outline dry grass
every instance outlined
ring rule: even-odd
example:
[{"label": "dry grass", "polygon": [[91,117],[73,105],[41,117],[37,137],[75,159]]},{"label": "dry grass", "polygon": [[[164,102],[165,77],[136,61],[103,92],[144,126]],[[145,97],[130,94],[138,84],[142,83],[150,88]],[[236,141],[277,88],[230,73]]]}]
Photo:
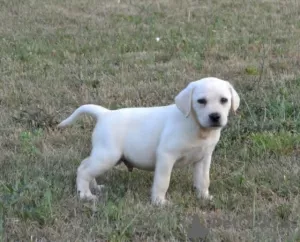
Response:
[{"label": "dry grass", "polygon": [[[182,1],[160,0],[155,1],[93,0],[14,1],[4,0],[0,3],[0,134],[0,234],[5,241],[184,241],[194,213],[199,215],[202,223],[210,230],[207,241],[300,241],[300,208],[299,189],[300,119],[300,54],[299,50],[300,28],[300,4],[295,0],[280,1],[276,0],[252,1],[238,0],[206,1]],[[180,89],[189,82],[207,76],[215,76],[232,81],[241,95],[242,101],[238,116],[231,118],[214,155],[211,176],[211,192],[214,196],[214,202],[208,203],[197,200],[191,188],[191,168],[173,172],[168,195],[175,205],[165,208],[157,208],[149,205],[149,195],[153,174],[136,170],[132,173],[116,168],[99,178],[108,188],[97,205],[86,204],[78,201],[75,192],[75,173],[79,163],[90,152],[90,136],[94,123],[89,119],[83,119],[76,125],[62,132],[55,129],[55,125],[81,104],[94,103],[113,108],[129,106],[148,106],[169,104]],[[156,37],[162,38],[157,43]]]}]

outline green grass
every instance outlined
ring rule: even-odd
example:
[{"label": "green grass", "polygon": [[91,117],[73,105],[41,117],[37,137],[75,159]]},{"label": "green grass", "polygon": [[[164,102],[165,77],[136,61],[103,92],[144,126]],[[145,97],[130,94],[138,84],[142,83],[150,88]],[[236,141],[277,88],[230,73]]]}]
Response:
[{"label": "green grass", "polygon": [[[4,241],[188,241],[187,234],[194,215],[198,215],[203,226],[210,230],[206,241],[300,241],[300,139],[299,132],[300,128],[299,5],[297,1],[245,1],[241,0],[203,1],[118,1],[67,0],[61,1],[13,1],[5,0],[0,3],[0,153],[0,235]],[[173,102],[175,95],[189,82],[208,76],[214,76],[231,81],[241,96],[241,105],[237,115],[231,117],[214,154],[211,172],[211,194],[215,197],[212,202],[198,201],[192,189],[192,167],[173,171],[168,196],[174,205],[163,208],[150,205],[150,190],[154,173],[135,170],[131,174],[125,169],[116,168],[99,177],[99,181],[107,185],[97,204],[80,202],[76,196],[75,183],[76,168],[89,153],[91,132],[95,122],[85,117],[75,125],[61,132],[54,127],[80,104],[93,103],[114,109],[123,107],[165,105]]]}]

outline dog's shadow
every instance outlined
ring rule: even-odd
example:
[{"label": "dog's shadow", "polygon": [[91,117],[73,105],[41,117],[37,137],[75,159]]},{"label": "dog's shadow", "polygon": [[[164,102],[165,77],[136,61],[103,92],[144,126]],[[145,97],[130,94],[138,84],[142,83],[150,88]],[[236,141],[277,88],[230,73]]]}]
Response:
[{"label": "dog's shadow", "polygon": [[104,191],[107,195],[107,199],[112,200],[124,199],[130,192],[130,196],[143,201],[147,201],[147,198],[149,198],[154,172],[148,172],[135,169],[131,172],[128,171],[126,167],[118,168],[120,167],[115,167],[101,176],[96,179],[97,183],[105,186]]},{"label": "dog's shadow", "polygon": [[[96,178],[98,185],[104,185],[104,188],[102,192],[91,191],[96,194],[99,200],[103,202],[116,202],[123,199],[129,198],[134,200],[135,202],[148,203],[151,195],[151,190],[154,176],[154,172],[145,171],[137,169],[133,169],[130,173],[124,164],[117,166]],[[167,199],[175,200],[179,203],[184,203],[188,200],[190,202],[197,202],[193,186],[192,175],[192,167],[185,167],[181,169],[173,169],[169,187],[167,193]],[[73,192],[76,193],[76,175],[75,173],[72,182]]]},{"label": "dog's shadow", "polygon": [[[103,190],[98,197],[103,201],[115,201],[129,197],[132,199],[145,203],[149,202],[149,198],[151,194],[151,190],[153,182],[154,172],[151,172],[135,169],[130,173],[125,166],[121,165],[116,167],[115,167],[96,179],[98,184],[105,186]],[[193,196],[193,192],[191,176],[189,174],[192,172],[187,168],[180,170],[173,170],[169,188],[167,193],[167,197],[188,197]]]}]

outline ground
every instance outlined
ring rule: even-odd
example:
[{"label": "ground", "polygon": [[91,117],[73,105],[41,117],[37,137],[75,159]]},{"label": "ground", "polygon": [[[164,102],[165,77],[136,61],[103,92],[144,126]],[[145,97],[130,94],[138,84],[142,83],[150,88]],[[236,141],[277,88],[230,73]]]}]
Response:
[{"label": "ground", "polygon": [[[200,217],[200,223],[209,230],[206,241],[300,241],[300,207],[300,159],[300,51],[300,6],[297,0],[278,1],[274,0],[250,1],[240,0],[184,1],[158,0],[154,1],[124,0],[55,0],[51,1],[41,0],[18,1],[2,0],[0,4],[0,153],[0,235],[6,241],[188,241],[188,232],[195,214]],[[241,96],[241,105],[237,114],[231,116],[213,156],[210,191],[214,198],[210,203],[197,199],[192,189],[192,167],[173,171],[168,196],[174,204],[163,208],[150,205],[150,195],[153,173],[135,170],[131,174],[121,167],[112,170],[99,178],[99,182],[107,185],[97,204],[80,202],[76,196],[75,183],[76,168],[91,150],[90,135],[95,123],[92,118],[83,118],[74,125],[64,130],[57,130],[55,126],[81,104],[90,103],[99,104],[112,109],[124,107],[165,105],[173,102],[175,96],[187,83],[209,75],[231,81]]]}]

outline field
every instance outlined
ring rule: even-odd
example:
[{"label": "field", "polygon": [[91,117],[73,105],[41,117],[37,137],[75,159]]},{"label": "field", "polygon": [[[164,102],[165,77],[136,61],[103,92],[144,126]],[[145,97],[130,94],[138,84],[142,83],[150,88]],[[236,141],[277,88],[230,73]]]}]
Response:
[{"label": "field", "polygon": [[[1,0],[0,5],[0,223],[0,237],[5,241],[188,241],[187,233],[195,214],[199,216],[201,224],[209,230],[205,241],[300,241],[300,26],[300,3],[296,0],[281,1],[277,0],[224,0],[200,1],[160,0],[152,1],[126,0],[38,0],[20,1]],[[99,178],[99,182],[108,186],[96,204],[80,202],[76,196],[75,183],[76,168],[89,153],[91,147],[90,136],[95,123],[92,118],[82,117],[74,126],[59,131],[55,126],[81,104],[94,103],[113,109],[124,107],[166,105],[174,102],[174,97],[187,83],[208,76],[214,76],[232,82],[241,97],[241,105],[237,115],[231,116],[213,156],[210,191],[214,198],[211,202],[198,200],[192,188],[192,167],[173,171],[168,196],[174,205],[163,207],[155,207],[150,204],[150,195],[153,173],[135,170],[131,174],[123,167],[117,167]]]}]

